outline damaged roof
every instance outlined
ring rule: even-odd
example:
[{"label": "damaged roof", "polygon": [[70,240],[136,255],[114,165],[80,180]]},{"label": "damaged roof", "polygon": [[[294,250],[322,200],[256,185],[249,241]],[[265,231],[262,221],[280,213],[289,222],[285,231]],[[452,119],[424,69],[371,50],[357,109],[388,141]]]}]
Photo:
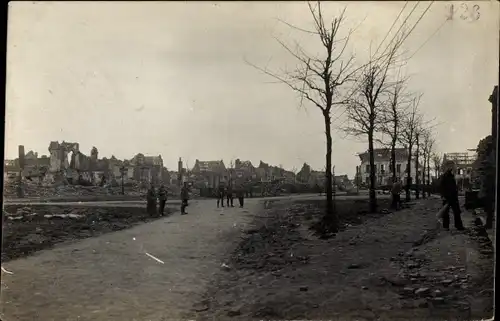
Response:
[{"label": "damaged roof", "polygon": [[224,171],[227,169],[226,168],[223,161],[222,160],[214,161],[204,161],[196,160],[196,162],[195,166],[198,166],[199,170],[202,171]]},{"label": "damaged roof", "polygon": [[253,163],[252,165],[251,161],[242,161],[238,159],[235,162],[235,168],[238,169],[242,169],[247,168],[245,169],[250,169],[254,168]]}]

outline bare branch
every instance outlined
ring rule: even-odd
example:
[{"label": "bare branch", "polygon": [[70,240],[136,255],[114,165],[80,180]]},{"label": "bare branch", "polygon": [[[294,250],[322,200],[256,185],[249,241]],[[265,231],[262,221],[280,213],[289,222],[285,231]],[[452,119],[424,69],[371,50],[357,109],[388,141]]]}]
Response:
[{"label": "bare branch", "polygon": [[319,34],[315,31],[312,31],[301,28],[300,28],[285,21],[281,19],[277,18],[274,18],[278,21],[296,30],[307,33],[317,35]]},{"label": "bare branch", "polygon": [[308,100],[323,111],[324,113],[325,111],[325,107],[320,104],[320,103],[311,97],[307,91],[303,90],[295,85],[290,81],[283,78],[265,69],[259,67],[249,62],[245,59],[245,62],[249,65],[270,76],[274,78],[280,82],[287,85],[288,86],[293,90],[301,94]]},{"label": "bare branch", "polygon": [[414,97],[411,103],[410,110],[404,118],[403,117],[401,134],[399,139],[401,143],[411,148],[415,145],[417,132],[420,130],[422,122],[422,117],[418,109],[422,95],[423,94],[417,95],[419,96]]}]

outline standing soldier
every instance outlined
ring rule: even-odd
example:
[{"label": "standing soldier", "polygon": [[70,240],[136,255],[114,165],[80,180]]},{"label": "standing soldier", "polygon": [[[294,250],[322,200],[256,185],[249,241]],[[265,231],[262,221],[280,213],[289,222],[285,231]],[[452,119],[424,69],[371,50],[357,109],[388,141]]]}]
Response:
[{"label": "standing soldier", "polygon": [[219,207],[219,203],[221,207],[224,207],[224,202],[225,188],[223,182],[220,182],[218,187],[217,194],[217,207]]},{"label": "standing soldier", "polygon": [[160,216],[164,216],[164,211],[167,199],[167,192],[164,185],[162,184],[159,189],[158,192],[159,208],[159,212]]},{"label": "standing soldier", "polygon": [[153,184],[152,183],[147,193],[147,212],[148,212],[150,216],[154,216],[157,214],[156,201],[156,194],[155,189]]},{"label": "standing soldier", "polygon": [[398,178],[395,178],[391,189],[392,201],[391,207],[396,210],[397,210],[400,208],[401,204],[401,198],[400,194],[402,190],[402,186],[401,183]]},{"label": "standing soldier", "polygon": [[187,184],[187,182],[184,182],[184,184],[181,190],[181,215],[189,214],[185,211],[185,210],[188,205],[189,194],[189,190]]},{"label": "standing soldier", "polygon": [[244,202],[244,196],[245,194],[244,187],[240,184],[237,189],[236,191],[236,195],[238,199],[240,207],[241,208],[243,208]]},{"label": "standing soldier", "polygon": [[227,207],[234,207],[233,202],[234,200],[233,195],[233,191],[232,184],[230,183],[227,188]]}]

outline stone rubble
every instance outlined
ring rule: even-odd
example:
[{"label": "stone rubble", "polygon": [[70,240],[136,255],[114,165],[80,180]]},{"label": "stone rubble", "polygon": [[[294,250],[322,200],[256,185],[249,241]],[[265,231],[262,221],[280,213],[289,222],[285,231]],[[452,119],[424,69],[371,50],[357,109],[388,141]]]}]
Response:
[{"label": "stone rubble", "polygon": [[[61,197],[77,197],[109,195],[121,195],[121,188],[120,184],[100,186],[92,186],[56,184],[40,184],[34,181],[24,180],[23,185],[24,196],[27,198],[34,197],[38,198]],[[129,182],[125,186],[126,195],[135,196],[139,196],[144,195],[147,191],[147,185]],[[5,180],[4,185],[4,198],[17,198],[17,182],[12,180]]]}]

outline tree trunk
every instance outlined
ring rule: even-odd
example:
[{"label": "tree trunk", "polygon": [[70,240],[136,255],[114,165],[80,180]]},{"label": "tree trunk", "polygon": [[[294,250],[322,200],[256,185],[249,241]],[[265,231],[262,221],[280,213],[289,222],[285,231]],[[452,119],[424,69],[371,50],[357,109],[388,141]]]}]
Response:
[{"label": "tree trunk", "polygon": [[391,156],[392,176],[392,180],[391,184],[395,182],[397,176],[396,171],[396,154],[395,150],[398,137],[398,130],[399,124],[398,117],[398,113],[395,105],[393,106],[394,124],[391,145]]},{"label": "tree trunk", "polygon": [[396,154],[395,150],[396,144],[396,139],[393,139],[391,146],[391,158],[392,176],[392,183],[394,183],[396,179]]},{"label": "tree trunk", "polygon": [[370,129],[368,136],[369,152],[370,174],[369,200],[370,208],[370,212],[374,214],[377,210],[377,203],[375,190],[376,176],[376,172],[374,160],[374,156],[373,133],[373,129]]},{"label": "tree trunk", "polygon": [[428,193],[428,197],[432,196],[431,195],[431,187],[430,170],[430,163],[431,159],[430,158],[430,153],[427,157],[427,177]]},{"label": "tree trunk", "polygon": [[332,184],[333,186],[332,171],[332,148],[331,125],[331,120],[329,114],[324,114],[325,127],[326,141],[326,174],[325,172],[326,180],[326,194],[327,200],[325,217],[325,221],[329,223],[329,228],[331,232],[338,232],[338,221],[337,214],[334,210]]},{"label": "tree trunk", "polygon": [[425,182],[426,172],[426,162],[427,160],[425,152],[423,155],[423,162],[422,177],[422,181],[421,179],[422,185],[422,198],[425,199],[426,197],[426,186]]},{"label": "tree trunk", "polygon": [[419,141],[419,136],[417,133],[416,138],[416,156],[415,160],[416,164],[416,172],[415,191],[416,199],[418,199],[420,198],[419,187],[419,148],[420,150]]},{"label": "tree trunk", "polygon": [[407,173],[406,192],[406,200],[408,203],[411,199],[411,195],[410,191],[412,182],[411,171],[412,150],[412,147],[411,145],[408,149],[408,154],[407,169]]}]

